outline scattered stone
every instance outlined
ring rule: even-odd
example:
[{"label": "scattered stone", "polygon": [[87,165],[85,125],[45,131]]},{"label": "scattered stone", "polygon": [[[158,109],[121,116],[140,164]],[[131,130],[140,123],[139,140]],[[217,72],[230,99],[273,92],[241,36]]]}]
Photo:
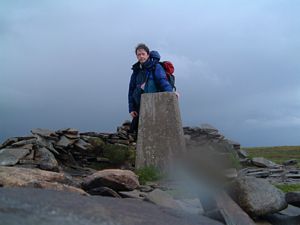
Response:
[{"label": "scattered stone", "polygon": [[255,225],[254,221],[230,198],[227,194],[223,192],[224,193],[219,194],[216,198],[217,205],[226,223],[226,224],[235,225]]},{"label": "scattered stone", "polygon": [[52,139],[57,140],[58,135],[55,132],[48,129],[34,128],[36,129],[32,129],[31,132],[32,134],[41,136],[48,139]]},{"label": "scattered stone", "polygon": [[239,149],[237,152],[240,157],[244,159],[248,158],[249,156],[247,152],[245,150]]},{"label": "scattered stone", "polygon": [[254,172],[246,174],[249,176],[253,176],[257,178],[264,178],[269,177],[271,173],[268,171],[261,171],[259,172]]},{"label": "scattered stone", "polygon": [[21,148],[6,148],[0,150],[0,166],[12,166],[18,163],[20,159],[24,158],[24,157],[30,153],[31,152],[27,149]]},{"label": "scattered stone", "polygon": [[145,200],[153,203],[157,205],[161,206],[178,210],[181,210],[181,208],[180,206],[175,199],[174,199],[166,192],[159,189],[155,189],[154,191],[148,193],[146,196]]},{"label": "scattered stone", "polygon": [[287,178],[298,179],[300,179],[300,174],[295,174],[289,173],[285,175]]},{"label": "scattered stone", "polygon": [[124,192],[119,192],[119,193],[122,197],[129,198],[133,198],[143,200],[145,200],[146,194],[143,192],[136,190],[132,190],[134,191]]},{"label": "scattered stone", "polygon": [[200,201],[199,198],[196,198],[192,199],[185,199],[175,200],[178,204],[182,210],[183,211],[190,214],[197,214],[195,215],[203,214],[204,212],[204,210]]},{"label": "scattered stone", "polygon": [[260,167],[275,168],[279,167],[279,165],[273,162],[262,157],[255,157],[252,159],[252,163],[255,165]]},{"label": "scattered stone", "polygon": [[288,166],[295,165],[298,163],[297,159],[291,159],[289,160],[288,160],[284,162],[283,163],[284,166]]},{"label": "scattered stone", "polygon": [[82,184],[84,190],[87,190],[99,187],[108,187],[116,191],[130,191],[135,189],[139,187],[139,182],[137,176],[133,172],[128,170],[112,169],[108,169],[100,171],[99,171],[85,178],[83,183]]},{"label": "scattered stone", "polygon": [[87,192],[92,195],[98,195],[111,197],[120,198],[122,197],[115,191],[110,188],[106,187],[95,187],[97,188],[89,189]]},{"label": "scattered stone", "polygon": [[300,207],[300,192],[288,192],[287,194],[286,192],[285,198],[288,204],[290,204],[294,206]]},{"label": "scattered stone", "polygon": [[296,206],[294,206],[291,204],[289,204],[287,208],[279,212],[278,213],[282,215],[294,217],[296,216],[300,216],[300,208]]},{"label": "scattered stone", "polygon": [[287,207],[287,202],[286,204],[284,193],[272,185],[266,180],[252,177],[242,177],[237,179],[231,184],[232,192],[232,196],[242,209],[243,208],[250,216],[262,216],[268,214],[277,212]]}]

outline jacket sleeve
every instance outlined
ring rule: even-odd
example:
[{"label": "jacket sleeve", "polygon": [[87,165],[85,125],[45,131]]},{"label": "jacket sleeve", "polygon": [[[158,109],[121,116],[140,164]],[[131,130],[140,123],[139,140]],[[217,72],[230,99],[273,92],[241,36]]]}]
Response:
[{"label": "jacket sleeve", "polygon": [[172,86],[171,85],[168,81],[166,77],[166,74],[162,66],[158,63],[157,62],[155,69],[155,74],[154,72],[155,79],[160,88],[163,92],[172,92],[173,90]]},{"label": "jacket sleeve", "polygon": [[133,93],[136,85],[135,83],[134,72],[131,76],[131,77],[129,85],[128,97],[128,101],[129,113],[133,111],[137,111],[136,110],[134,106]]}]

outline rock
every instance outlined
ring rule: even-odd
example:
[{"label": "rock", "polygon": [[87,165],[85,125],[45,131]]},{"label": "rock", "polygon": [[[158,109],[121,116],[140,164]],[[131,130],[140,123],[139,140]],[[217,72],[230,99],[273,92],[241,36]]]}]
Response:
[{"label": "rock", "polygon": [[78,135],[79,133],[80,132],[76,129],[72,128],[69,128],[65,129],[61,129],[55,132],[58,134],[65,134]]},{"label": "rock", "polygon": [[181,208],[180,206],[175,199],[174,199],[166,192],[159,189],[155,189],[154,191],[148,193],[146,196],[145,200],[153,203],[157,205],[161,206],[178,210],[181,210]]},{"label": "rock", "polygon": [[231,193],[233,198],[239,205],[244,210],[251,216],[262,216],[268,214],[277,212],[287,207],[287,202],[285,201],[285,197],[283,192],[276,188],[267,181],[266,180],[252,177],[242,177],[236,179],[231,186]]},{"label": "rock", "polygon": [[252,176],[258,178],[265,178],[269,176],[270,176],[271,173],[268,171],[261,171],[257,172],[254,172],[246,174],[249,176]]},{"label": "rock", "polygon": [[225,192],[218,194],[218,196],[216,196],[216,202],[219,209],[226,223],[226,224],[235,225],[255,225],[254,221],[231,199]]},{"label": "rock", "polygon": [[110,198],[98,196],[82,196],[74,193],[53,191],[28,188],[12,188],[14,189],[0,188],[0,202],[1,208],[0,213],[1,223],[7,225],[30,225],[35,224],[52,225],[56,224],[73,225],[148,225],[221,225],[221,223],[200,215],[194,216],[183,214],[169,210],[163,210],[155,205],[146,202],[133,199],[128,199]]},{"label": "rock", "polygon": [[95,187],[97,188],[89,189],[88,192],[89,194],[94,195],[108,196],[111,197],[121,198],[121,197],[118,193],[111,189],[107,187]]},{"label": "rock", "polygon": [[204,212],[204,210],[199,199],[197,198],[193,199],[186,199],[174,200],[177,202],[181,209],[183,211],[190,214],[197,214],[195,215],[203,214]]},{"label": "rock", "polygon": [[136,190],[132,190],[134,191],[123,192],[119,192],[119,193],[122,197],[129,198],[133,198],[143,200],[145,200],[146,194],[143,192]]},{"label": "rock", "polygon": [[4,142],[0,145],[0,149],[10,145],[14,143],[19,141],[20,140],[16,137],[12,137],[14,138],[9,138]]},{"label": "rock", "polygon": [[59,183],[63,184],[72,185],[74,184],[72,180],[64,175],[65,174],[35,169],[22,168],[14,167],[6,167],[0,166],[0,186],[7,187],[22,187],[29,186],[34,183],[42,185],[46,182],[46,184],[51,183]]},{"label": "rock", "polygon": [[288,204],[290,204],[294,206],[300,207],[300,192],[288,192],[287,194],[286,192],[285,198]]},{"label": "rock", "polygon": [[58,163],[55,157],[52,152],[51,152],[46,148],[43,147],[36,150],[35,159],[37,161],[37,165],[38,163],[40,169],[52,171],[59,172]]},{"label": "rock", "polygon": [[244,150],[240,149],[237,151],[237,152],[239,156],[240,157],[244,159],[249,157],[248,153]]},{"label": "rock", "polygon": [[27,187],[38,188],[43,189],[60,191],[77,193],[83,195],[88,196],[89,194],[83,190],[79,188],[68,185],[55,182],[54,183],[45,181],[32,181],[34,182],[29,182],[23,185],[22,187]]},{"label": "rock", "polygon": [[80,139],[76,141],[74,145],[74,146],[83,151],[85,151],[92,148],[92,145],[88,143],[81,139]]},{"label": "rock", "polygon": [[30,153],[30,150],[22,148],[6,148],[0,150],[0,166],[12,166],[18,163],[20,159],[24,158],[24,157]]},{"label": "rock", "polygon": [[63,134],[60,138],[60,140],[55,144],[58,146],[64,147],[65,148],[73,144],[75,144],[73,143],[77,140],[71,140],[65,136]]},{"label": "rock", "polygon": [[139,187],[139,183],[137,175],[133,173],[133,172],[129,170],[111,169],[107,169],[105,170],[99,171],[85,178],[83,183],[82,184],[84,190],[87,190],[99,187],[108,187],[116,191],[130,191],[135,189]]},{"label": "rock", "polygon": [[10,145],[15,148],[22,147],[24,148],[24,146],[29,145],[36,145],[37,143],[37,141],[35,137],[32,137],[32,139],[24,140],[16,142]]},{"label": "rock", "polygon": [[255,157],[252,159],[252,163],[257,166],[261,167],[274,168],[279,167],[279,165],[273,162],[262,157]]},{"label": "rock", "polygon": [[41,136],[48,139],[52,139],[57,140],[58,136],[56,133],[48,129],[34,128],[36,129],[32,129],[31,132],[32,134]]},{"label": "rock", "polygon": [[298,163],[297,159],[289,159],[291,160],[287,160],[283,162],[283,165],[287,166],[296,165]]},{"label": "rock", "polygon": [[289,173],[285,175],[287,178],[298,179],[300,179],[300,174],[295,174]]}]

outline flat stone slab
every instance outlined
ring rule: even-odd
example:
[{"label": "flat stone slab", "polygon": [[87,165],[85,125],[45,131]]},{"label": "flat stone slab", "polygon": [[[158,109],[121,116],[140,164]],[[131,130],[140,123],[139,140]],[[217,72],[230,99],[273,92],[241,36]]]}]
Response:
[{"label": "flat stone slab", "polygon": [[35,224],[52,225],[56,224],[73,225],[151,225],[221,225],[221,223],[200,215],[194,216],[166,209],[162,210],[159,206],[142,201],[133,199],[122,199],[97,196],[82,196],[74,193],[51,191],[53,190],[45,190],[25,188],[14,188],[10,189],[4,188],[0,188],[0,202],[1,208],[0,213],[1,223],[7,225],[30,225]]},{"label": "flat stone slab", "polygon": [[12,166],[18,163],[20,159],[21,159],[30,153],[30,150],[22,148],[6,148],[0,150],[0,166]]},{"label": "flat stone slab", "polygon": [[261,167],[274,168],[279,168],[277,167],[281,166],[273,162],[262,157],[255,157],[252,159],[252,163],[257,166]]},{"label": "flat stone slab", "polygon": [[32,128],[31,133],[35,135],[39,135],[46,138],[53,139],[54,137],[54,139],[58,137],[58,135],[53,131],[48,129],[36,128],[34,129],[33,130]]},{"label": "flat stone slab", "polygon": [[255,225],[254,221],[249,217],[249,215],[240,208],[226,193],[220,193],[216,198],[217,205],[223,217],[226,222],[226,224],[235,225]]}]

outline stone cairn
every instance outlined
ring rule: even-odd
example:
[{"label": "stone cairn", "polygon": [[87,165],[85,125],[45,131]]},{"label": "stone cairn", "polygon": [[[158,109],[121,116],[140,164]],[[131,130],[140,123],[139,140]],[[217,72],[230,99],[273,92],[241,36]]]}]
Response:
[{"label": "stone cairn", "polygon": [[95,166],[106,168],[120,166],[121,163],[127,163],[127,167],[134,166],[134,159],[131,160],[133,164],[130,164],[130,158],[134,158],[134,149],[136,144],[134,138],[127,133],[130,127],[130,122],[126,121],[118,128],[116,133],[105,133],[89,132],[79,133],[77,129],[70,128],[54,131],[39,128],[31,130],[32,135],[23,137],[14,137],[8,139],[0,145],[0,166],[15,166],[34,168],[38,168],[51,171],[58,171],[67,167],[77,169],[87,167],[93,168]]},{"label": "stone cairn", "polygon": [[[299,180],[299,169],[292,167],[294,160],[289,160],[281,166],[263,158],[249,158],[241,148],[239,143],[226,139],[217,129],[207,124],[201,125],[201,127],[183,127],[189,161],[191,171],[200,171],[207,175],[214,167],[218,173],[224,169],[226,179],[233,179],[231,191],[213,197],[215,202],[211,209],[211,203],[207,204],[206,196],[181,193],[181,197],[177,195],[169,195],[176,187],[169,183],[149,183],[145,185],[140,185],[136,174],[132,171],[134,167],[136,146],[135,137],[128,133],[130,126],[130,121],[125,121],[115,133],[91,132],[80,133],[77,129],[70,128],[53,131],[46,129],[33,129],[30,136],[9,138],[0,145],[0,187],[30,187],[75,192],[85,195],[101,195],[119,198],[135,198],[186,213],[212,219],[210,224],[231,224],[256,224],[251,220],[267,215],[275,214],[271,219],[278,219],[279,215],[284,215],[288,222],[300,219],[300,212],[295,210],[296,216],[291,216],[289,211],[282,211],[289,204],[299,207],[300,193],[289,193],[285,195],[268,182],[259,178],[267,178],[276,181],[292,181]],[[246,167],[241,169],[240,163]],[[234,163],[238,161],[238,166]]]}]

